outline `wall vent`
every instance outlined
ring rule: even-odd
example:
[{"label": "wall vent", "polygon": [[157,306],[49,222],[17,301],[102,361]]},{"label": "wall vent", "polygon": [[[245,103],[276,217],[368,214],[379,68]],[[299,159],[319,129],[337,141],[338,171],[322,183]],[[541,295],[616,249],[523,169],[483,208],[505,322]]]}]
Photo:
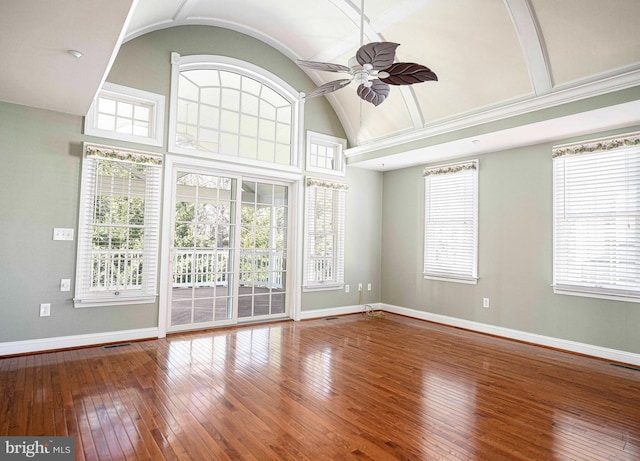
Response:
[{"label": "wall vent", "polygon": [[640,372],[640,368],[635,367],[627,365],[616,363],[609,363],[609,365],[621,368],[623,368],[631,370]]},{"label": "wall vent", "polygon": [[103,346],[104,349],[117,348],[122,347],[126,347],[131,345],[131,343],[118,343],[120,344],[115,344],[107,345]]}]

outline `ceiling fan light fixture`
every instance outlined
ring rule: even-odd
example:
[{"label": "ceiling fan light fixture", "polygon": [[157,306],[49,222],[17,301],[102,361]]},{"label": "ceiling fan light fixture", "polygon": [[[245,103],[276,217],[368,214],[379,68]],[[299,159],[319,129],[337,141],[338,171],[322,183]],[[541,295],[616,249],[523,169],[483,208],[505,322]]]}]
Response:
[{"label": "ceiling fan light fixture", "polygon": [[359,71],[354,74],[354,79],[355,83],[359,85],[362,84],[367,85],[365,84],[370,83],[369,80],[369,75],[367,72],[363,71]]}]

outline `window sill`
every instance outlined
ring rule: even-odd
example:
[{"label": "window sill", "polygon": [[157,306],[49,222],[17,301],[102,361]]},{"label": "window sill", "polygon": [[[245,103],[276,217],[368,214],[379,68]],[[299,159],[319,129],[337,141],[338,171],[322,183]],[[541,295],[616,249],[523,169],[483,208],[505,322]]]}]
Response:
[{"label": "window sill", "polygon": [[84,299],[80,299],[74,298],[74,308],[87,308],[94,307],[115,306],[130,305],[143,304],[152,304],[156,302],[156,296],[134,297],[107,297]]},{"label": "window sill", "polygon": [[473,285],[477,284],[478,278],[476,277],[465,278],[459,277],[435,276],[436,275],[423,274],[424,280],[431,280],[449,282],[467,284],[473,284]]},{"label": "window sill", "polygon": [[330,285],[325,285],[307,286],[303,286],[303,292],[329,291],[332,290],[341,290],[344,288],[344,284],[334,284]]},{"label": "window sill", "polygon": [[640,293],[637,294],[623,291],[617,293],[609,290],[606,291],[595,288],[564,286],[552,285],[554,294],[603,299],[616,301],[640,303]]}]

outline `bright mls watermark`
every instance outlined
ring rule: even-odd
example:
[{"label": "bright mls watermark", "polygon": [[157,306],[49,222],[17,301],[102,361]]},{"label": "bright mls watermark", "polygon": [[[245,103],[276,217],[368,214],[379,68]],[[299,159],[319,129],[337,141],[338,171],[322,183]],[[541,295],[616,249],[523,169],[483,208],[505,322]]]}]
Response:
[{"label": "bright mls watermark", "polygon": [[75,461],[75,441],[74,437],[24,437],[16,436],[4,437],[0,436],[0,460],[5,461],[22,460],[43,461]]}]

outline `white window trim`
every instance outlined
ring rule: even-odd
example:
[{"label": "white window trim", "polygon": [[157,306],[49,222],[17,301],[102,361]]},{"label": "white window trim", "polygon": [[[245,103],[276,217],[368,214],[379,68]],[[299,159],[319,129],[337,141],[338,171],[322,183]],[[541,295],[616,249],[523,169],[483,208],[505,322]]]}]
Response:
[{"label": "white window trim", "polygon": [[[477,284],[478,276],[478,208],[478,177],[479,161],[476,159],[467,161],[435,166],[425,168],[424,172],[425,184],[424,196],[425,202],[424,201],[423,256],[423,278],[431,280],[469,284]],[[473,182],[474,208],[474,218],[472,240],[472,249],[470,274],[464,275],[444,272],[428,271],[427,266],[427,250],[428,234],[427,236],[428,202],[427,183],[431,175],[453,174],[464,170],[471,170],[475,171]]]},{"label": "white window trim", "polygon": [[90,271],[91,261],[87,261],[83,256],[90,255],[92,243],[92,235],[87,231],[91,225],[94,194],[89,189],[89,173],[84,162],[89,150],[98,150],[112,156],[140,156],[146,159],[151,159],[156,165],[161,165],[163,160],[161,154],[118,148],[96,144],[84,143],[83,147],[84,151],[79,212],[78,245],[76,268],[76,276],[74,304],[75,308],[143,304],[154,303],[158,295],[156,291],[158,270],[159,227],[161,205],[160,200],[162,189],[162,167],[158,166],[156,181],[157,186],[152,200],[145,212],[145,222],[150,219],[156,223],[149,226],[154,226],[154,239],[145,239],[145,247],[143,251],[143,262],[145,269],[144,275],[145,279],[144,284],[146,288],[139,292],[124,291],[120,294],[109,292],[99,292],[91,293],[86,283],[90,283]]},{"label": "white window trim", "polygon": [[346,204],[346,197],[343,197],[344,202],[342,210],[334,210],[334,212],[343,212],[342,219],[338,219],[338,241],[336,247],[336,262],[337,280],[326,283],[315,283],[307,279],[307,264],[311,253],[309,235],[312,229],[312,225],[310,217],[308,213],[309,206],[308,202],[309,198],[308,191],[309,187],[326,188],[335,189],[344,193],[349,189],[346,184],[335,182],[320,178],[306,177],[305,182],[305,206],[304,245],[303,283],[303,292],[338,290],[342,290],[345,285],[345,278],[344,274],[345,266]]},{"label": "white window trim", "polygon": [[[305,167],[306,171],[330,174],[344,177],[346,173],[346,164],[344,152],[347,146],[346,139],[315,132],[307,129],[306,150],[306,162]],[[311,158],[311,148],[312,144],[322,145],[335,148],[337,157],[335,160],[337,164],[332,168],[323,168],[312,166],[310,156]]]},{"label": "white window trim", "polygon": [[290,218],[289,229],[290,247],[293,252],[287,272],[287,290],[290,294],[291,319],[298,321],[301,319],[301,277],[303,264],[303,238],[302,231],[304,194],[303,177],[299,174],[277,171],[265,172],[264,168],[258,168],[246,165],[235,165],[194,157],[187,157],[179,155],[168,154],[165,158],[164,167],[164,183],[162,209],[163,218],[161,231],[162,235],[160,267],[159,302],[159,337],[165,337],[170,324],[169,307],[168,302],[170,298],[172,271],[172,246],[171,237],[172,233],[173,199],[175,192],[175,172],[180,169],[185,169],[206,174],[217,174],[235,176],[249,176],[271,180],[275,179],[289,183],[291,188],[291,193],[289,199]]},{"label": "white window trim", "polygon": [[[142,90],[111,83],[105,82],[102,88],[95,97],[85,118],[84,133],[86,135],[119,140],[155,146],[162,147],[164,142],[165,97],[162,95]],[[97,119],[98,101],[99,97],[104,95],[112,97],[121,101],[129,102],[133,104],[139,104],[143,103],[152,107],[149,123],[150,135],[149,137],[134,135],[99,129],[95,126]]]},{"label": "white window trim", "polygon": [[623,151],[631,148],[636,150],[640,148],[640,132],[636,132],[625,135],[621,135],[587,141],[579,143],[566,144],[553,147],[552,156],[554,164],[553,171],[553,279],[552,287],[555,294],[585,297],[620,301],[640,303],[640,290],[634,291],[622,288],[619,289],[585,285],[573,285],[559,280],[557,265],[559,262],[557,258],[559,248],[558,219],[556,205],[560,193],[558,189],[556,164],[562,157],[569,156],[595,154],[606,155],[608,151]]},{"label": "white window trim", "polygon": [[[230,57],[217,55],[200,55],[182,56],[178,53],[171,52],[171,79],[168,142],[167,151],[173,153],[241,165],[247,165],[271,169],[275,171],[286,171],[296,173],[301,173],[300,154],[302,147],[304,120],[304,96],[285,81],[264,69],[251,63]],[[206,68],[233,72],[250,77],[270,87],[292,103],[292,137],[291,141],[292,155],[292,165],[279,165],[267,162],[221,154],[216,154],[181,147],[176,144],[176,133],[178,98],[178,87],[179,75],[181,71]]]}]

